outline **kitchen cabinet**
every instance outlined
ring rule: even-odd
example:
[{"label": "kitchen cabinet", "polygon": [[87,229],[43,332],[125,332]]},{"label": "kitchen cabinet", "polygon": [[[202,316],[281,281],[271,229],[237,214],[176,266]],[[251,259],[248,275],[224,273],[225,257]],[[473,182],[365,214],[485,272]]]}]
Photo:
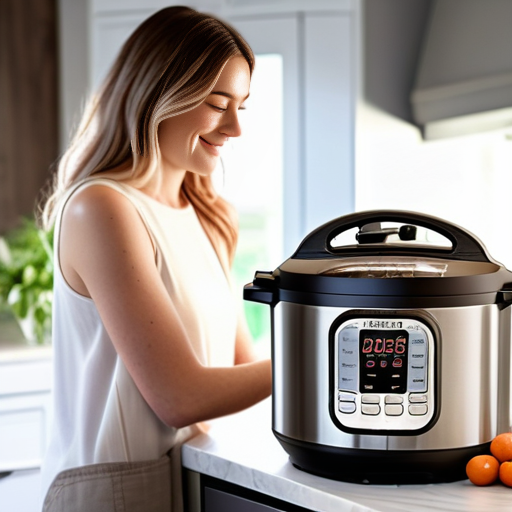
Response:
[{"label": "kitchen cabinet", "polygon": [[185,470],[185,475],[189,493],[186,509],[187,512],[224,512],[228,511],[247,512],[310,512],[310,510],[272,497],[265,494],[254,491],[191,471]]},{"label": "kitchen cabinet", "polygon": [[8,474],[0,473],[0,510],[3,512],[40,512],[40,498],[41,478],[39,469],[31,469],[27,470],[17,471]]},{"label": "kitchen cabinet", "polygon": [[9,472],[40,467],[41,462],[46,446],[49,429],[51,408],[51,346],[29,346],[23,339],[20,331],[14,320],[3,320],[0,324],[0,472]]}]

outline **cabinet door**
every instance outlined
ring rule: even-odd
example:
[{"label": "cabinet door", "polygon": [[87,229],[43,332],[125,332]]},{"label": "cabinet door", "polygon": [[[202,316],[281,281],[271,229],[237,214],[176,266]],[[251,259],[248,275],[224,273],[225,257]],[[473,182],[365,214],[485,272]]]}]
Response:
[{"label": "cabinet door", "polygon": [[304,214],[303,225],[305,235],[329,220],[354,211],[354,184],[355,70],[354,20],[352,13],[310,14],[305,16],[303,33],[304,47],[304,97],[302,106],[303,116],[302,123],[304,128],[303,161],[304,168],[303,199]]},{"label": "cabinet door", "polygon": [[51,406],[50,392],[0,397],[0,472],[8,472],[23,469],[37,468],[41,466],[41,461],[45,451],[48,436],[49,413]]},{"label": "cabinet door", "polygon": [[284,512],[283,509],[280,509],[258,503],[254,501],[231,494],[215,489],[205,488],[204,501],[204,512],[225,512],[229,511],[246,512]]},{"label": "cabinet door", "polygon": [[228,512],[232,511],[241,512],[311,512],[311,510],[303,507],[261,492],[249,489],[239,485],[183,468],[183,475],[185,503],[185,511],[190,512]]},{"label": "cabinet door", "polygon": [[[49,356],[39,359],[29,360],[9,358],[6,354],[2,354],[4,359],[0,361],[0,472],[5,472],[39,467],[47,444],[50,423],[51,407],[51,397],[52,365]],[[40,350],[35,348],[26,350]]]}]

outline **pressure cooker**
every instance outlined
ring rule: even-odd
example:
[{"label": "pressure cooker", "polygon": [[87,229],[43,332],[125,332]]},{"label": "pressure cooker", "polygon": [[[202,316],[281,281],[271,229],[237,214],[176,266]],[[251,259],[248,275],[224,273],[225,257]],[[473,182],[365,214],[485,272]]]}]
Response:
[{"label": "pressure cooker", "polygon": [[512,273],[491,257],[482,242],[464,228],[435,217],[408,211],[383,210],[354,213],[330,221],[309,234],[291,257],[273,271],[257,271],[253,281],[244,287],[244,299],[270,305],[273,367],[272,426],[275,435],[296,467],[327,478],[363,483],[388,484],[446,482],[465,479],[465,465],[473,455],[488,453],[491,438],[510,429],[510,305],[512,301]]}]

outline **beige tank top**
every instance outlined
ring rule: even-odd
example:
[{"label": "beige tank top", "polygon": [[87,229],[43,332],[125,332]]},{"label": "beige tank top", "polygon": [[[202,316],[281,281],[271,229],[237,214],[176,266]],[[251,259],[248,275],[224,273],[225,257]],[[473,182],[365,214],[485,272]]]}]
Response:
[{"label": "beige tank top", "polygon": [[128,198],[138,211],[156,247],[156,262],[163,282],[178,312],[199,360],[210,366],[233,366],[237,315],[237,306],[232,289],[216,254],[191,205],[182,209],[174,209],[158,202],[135,188],[106,179],[91,179],[76,187],[61,204],[55,226],[55,259],[53,333],[54,365],[54,421],[48,450],[42,468],[43,497],[57,474],[63,470],[101,462],[133,462],[157,459],[183,439],[191,436],[191,428],[178,429],[169,427],[160,420],[146,403],[118,355],[102,323],[94,302],[71,289],[62,276],[58,259],[59,237],[62,212],[67,201],[76,189],[98,184],[113,188]]}]

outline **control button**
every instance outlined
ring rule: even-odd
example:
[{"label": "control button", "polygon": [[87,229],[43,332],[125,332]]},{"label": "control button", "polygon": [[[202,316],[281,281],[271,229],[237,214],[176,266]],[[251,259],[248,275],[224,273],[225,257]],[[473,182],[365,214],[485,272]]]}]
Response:
[{"label": "control button", "polygon": [[400,404],[389,404],[391,405],[386,404],[385,407],[385,414],[389,416],[399,416],[403,414],[403,406]]},{"label": "control button", "polygon": [[387,361],[385,360],[381,360],[380,362],[380,366],[383,368],[385,368],[387,365]]},{"label": "control button", "polygon": [[351,393],[342,392],[340,391],[338,395],[339,402],[340,401],[355,402],[356,398],[356,395]]},{"label": "control button", "polygon": [[393,361],[392,366],[395,367],[402,367],[403,361],[401,358],[395,358]]},{"label": "control button", "polygon": [[361,402],[367,404],[379,404],[380,402],[380,397],[377,395],[372,395],[368,394],[366,395],[362,395],[361,398]]},{"label": "control button", "polygon": [[[427,363],[426,359],[419,360],[412,360],[409,365],[409,368],[407,380],[408,381],[407,386],[408,390],[413,392],[420,393],[425,393],[427,390]],[[411,354],[411,358],[419,355],[423,358],[425,354]]]},{"label": "control button", "polygon": [[426,404],[420,404],[422,405],[417,404],[419,405],[409,405],[409,414],[412,415],[417,416],[424,415],[427,413],[428,409]]},{"label": "control button", "polygon": [[374,386],[373,385],[365,384],[364,387],[365,390],[373,390]]},{"label": "control button", "polygon": [[338,337],[338,388],[349,391],[357,391],[358,387],[359,365],[358,345],[359,341],[359,330],[353,325],[348,325],[339,332]]},{"label": "control button", "polygon": [[357,387],[357,382],[356,378],[342,376],[339,380],[339,387],[348,390],[356,391]]},{"label": "control button", "polygon": [[412,334],[411,337],[410,342],[410,346],[414,348],[417,348],[417,350],[421,350],[425,347],[427,342],[425,337],[419,334]]},{"label": "control button", "polygon": [[411,377],[413,376],[409,376],[408,382],[408,386],[407,387],[409,391],[418,392],[426,392],[427,390],[427,386],[426,381],[424,378],[416,379]]},{"label": "control button", "polygon": [[375,365],[375,361],[373,360],[368,360],[366,363],[366,367],[371,368],[373,368]]},{"label": "control button", "polygon": [[361,412],[366,415],[378,415],[380,412],[380,406],[376,404],[362,404],[361,408]]},{"label": "control button", "polygon": [[338,340],[346,344],[353,343],[357,344],[359,337],[359,329],[354,325],[348,325],[340,331],[338,336]]},{"label": "control button", "polygon": [[344,401],[340,402],[339,401],[338,408],[341,413],[348,414],[354,413],[356,410],[356,406],[355,402],[342,402]]},{"label": "control button", "polygon": [[427,401],[427,396],[422,394],[421,395],[411,394],[409,396],[409,402],[412,403],[426,403]]},{"label": "control button", "polygon": [[403,398],[402,396],[392,395],[387,395],[385,398],[385,403],[388,404],[402,404],[403,402]]}]

